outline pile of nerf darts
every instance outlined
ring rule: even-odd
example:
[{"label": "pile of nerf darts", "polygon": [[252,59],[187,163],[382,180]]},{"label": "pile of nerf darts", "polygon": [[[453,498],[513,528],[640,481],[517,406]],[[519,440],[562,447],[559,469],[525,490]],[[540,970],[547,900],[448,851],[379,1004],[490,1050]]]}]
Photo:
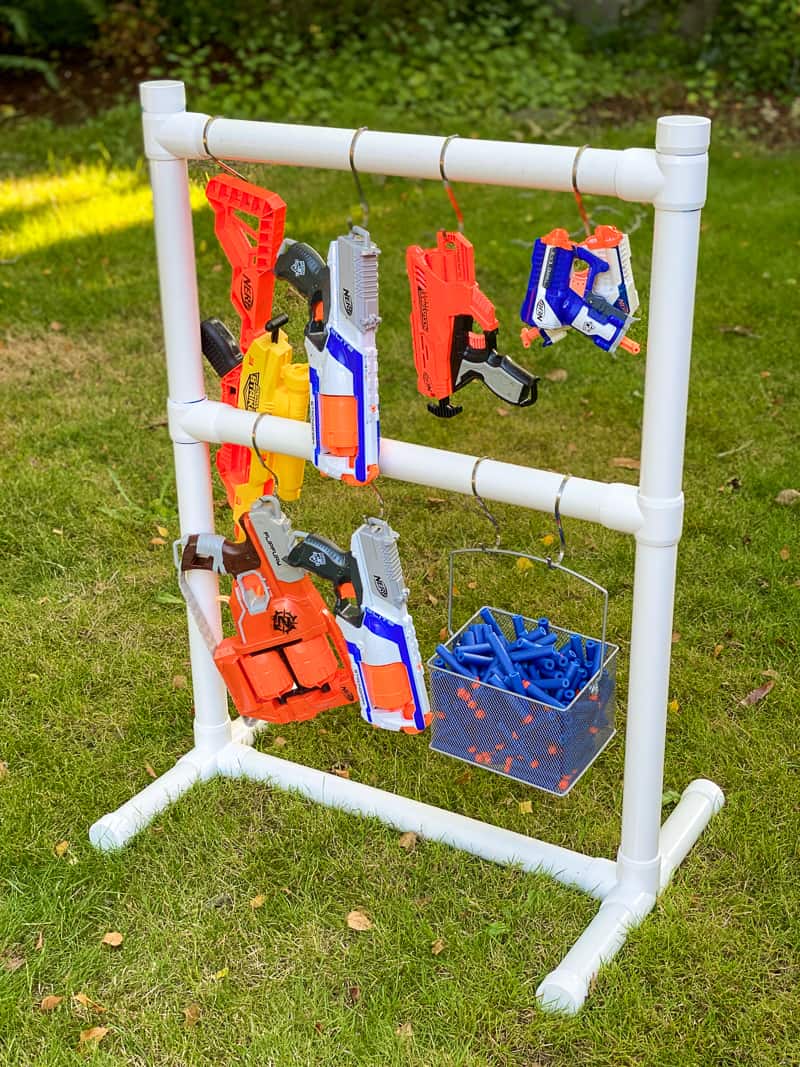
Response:
[{"label": "pile of nerf darts", "polygon": [[512,616],[515,639],[510,641],[488,607],[479,612],[482,621],[473,623],[460,633],[452,650],[439,643],[434,665],[479,682],[541,702],[564,711],[580,691],[600,671],[602,651],[601,643],[572,633],[559,650],[556,646],[560,636],[551,630],[547,617],[539,618],[536,627],[528,629],[522,615]]}]

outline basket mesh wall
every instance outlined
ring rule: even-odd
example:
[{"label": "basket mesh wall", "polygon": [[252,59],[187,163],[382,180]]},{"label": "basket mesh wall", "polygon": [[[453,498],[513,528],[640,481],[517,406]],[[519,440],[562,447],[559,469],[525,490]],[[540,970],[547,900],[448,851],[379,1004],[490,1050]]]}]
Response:
[{"label": "basket mesh wall", "polygon": [[[606,642],[605,660],[596,693],[588,682],[565,710],[462,676],[434,664],[435,656],[428,663],[431,677],[432,749],[557,795],[566,795],[614,735],[615,676],[618,647]],[[491,607],[496,620],[511,642],[515,637],[511,614]],[[461,632],[482,619],[478,611],[445,645],[452,650]],[[551,631],[558,634],[557,649],[561,649],[569,640],[570,632],[552,626]],[[525,624],[535,628],[536,620],[527,619]]]}]

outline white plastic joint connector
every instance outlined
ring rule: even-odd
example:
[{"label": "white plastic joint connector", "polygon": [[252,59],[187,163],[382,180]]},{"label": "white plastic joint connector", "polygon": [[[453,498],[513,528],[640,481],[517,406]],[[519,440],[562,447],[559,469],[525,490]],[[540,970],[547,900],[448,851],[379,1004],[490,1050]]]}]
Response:
[{"label": "white plastic joint connector", "polygon": [[186,101],[184,84],[180,81],[165,80],[140,83],[140,99],[143,113],[142,118],[143,125],[145,154],[148,159],[166,161],[178,158],[174,153],[165,149],[159,140],[159,133],[166,119],[172,115],[185,113]]},{"label": "white plastic joint connector", "polygon": [[647,497],[640,492],[638,496],[638,503],[643,519],[642,524],[635,534],[638,543],[657,547],[667,547],[677,544],[681,538],[684,512],[684,497],[682,493],[673,498],[663,499],[655,499]]},{"label": "white plastic joint connector", "polygon": [[657,209],[671,211],[692,211],[701,209],[706,199],[711,119],[699,116],[677,115],[659,118],[657,123],[656,140],[656,159],[663,178],[663,184],[653,203]]},{"label": "white plastic joint connector", "polygon": [[169,434],[172,441],[178,444],[196,444],[201,443],[198,439],[187,432],[183,427],[183,420],[187,410],[196,404],[205,402],[208,398],[204,397],[191,403],[182,403],[167,399],[167,421]]}]

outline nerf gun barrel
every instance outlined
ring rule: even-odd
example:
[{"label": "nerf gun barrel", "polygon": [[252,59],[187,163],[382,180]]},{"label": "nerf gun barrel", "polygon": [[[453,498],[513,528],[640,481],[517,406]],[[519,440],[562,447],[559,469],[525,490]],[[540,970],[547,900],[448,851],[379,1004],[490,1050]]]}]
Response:
[{"label": "nerf gun barrel", "polygon": [[397,544],[397,534],[383,521],[372,517],[353,533],[349,553],[317,535],[308,535],[296,544],[287,557],[288,562],[332,581],[337,597],[334,613],[344,637],[361,705],[361,716],[370,724],[389,730],[416,733],[425,729],[431,718],[422,662],[412,619],[407,609],[408,591],[404,584]]},{"label": "nerf gun barrel", "polygon": [[618,346],[637,354],[639,345],[625,337],[639,303],[632,272],[629,240],[627,236],[610,226],[599,226],[585,242],[574,245],[565,229],[555,229],[534,243],[527,291],[519,315],[531,329],[522,331],[522,340],[526,346],[539,335],[546,347],[562,339],[570,327],[588,337],[601,349],[613,352]]},{"label": "nerf gun barrel", "polygon": [[[348,649],[338,625],[306,572],[284,561],[296,537],[276,498],[265,496],[241,517],[246,540],[235,543],[215,534],[192,535],[174,544],[179,575],[193,569],[209,570],[234,577],[229,603],[237,634],[222,640],[213,651],[214,660],[240,714],[276,723],[306,720],[327,709],[355,702],[356,689],[348,661]],[[181,583],[188,601],[187,586]]]},{"label": "nerf gun barrel", "polygon": [[[309,389],[309,369],[307,364],[292,363],[292,349],[283,330],[288,318],[284,313],[270,320],[264,332],[255,337],[244,357],[231,333],[219,319],[213,318],[201,322],[201,343],[204,354],[221,379],[222,401],[240,409],[304,421],[308,409]],[[304,474],[304,460],[271,452],[264,455],[246,446],[225,443],[217,450],[216,463],[238,530],[241,517],[261,495],[274,492],[283,500],[296,500],[300,495]],[[273,485],[273,473],[278,481]]]},{"label": "nerf gun barrel", "polygon": [[[422,395],[437,399],[437,404],[428,404],[428,410],[438,417],[449,418],[461,412],[462,407],[450,405],[450,396],[473,380],[480,380],[501,399],[517,406],[527,406],[536,401],[538,379],[496,350],[498,324],[493,306],[476,283],[473,246],[461,233],[438,231],[436,248],[426,249],[413,245],[407,249],[406,262],[411,294],[411,329],[418,390]],[[481,331],[474,329],[476,320]]]},{"label": "nerf gun barrel", "polygon": [[305,328],[305,346],[310,366],[311,414],[314,465],[324,474],[351,484],[369,484],[378,474],[379,447],[378,371],[375,333],[380,320],[378,312],[378,249],[365,229],[354,227],[351,232],[335,239],[329,246],[327,263],[310,245],[284,240],[275,268],[276,275],[292,284],[308,301],[309,318]]}]

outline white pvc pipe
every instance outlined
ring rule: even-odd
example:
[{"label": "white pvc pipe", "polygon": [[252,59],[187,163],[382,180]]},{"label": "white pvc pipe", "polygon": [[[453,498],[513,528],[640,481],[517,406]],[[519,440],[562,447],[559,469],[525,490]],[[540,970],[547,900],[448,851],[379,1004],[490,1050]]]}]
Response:
[{"label": "white pvc pipe", "polygon": [[[186,161],[150,159],[150,171],[153,196],[156,245],[165,344],[170,409],[194,406],[205,398],[199,327],[200,320],[195,267],[194,243]],[[213,750],[231,740],[226,688],[192,616],[187,613],[195,716],[194,725],[196,747]],[[175,470],[181,535],[214,530],[213,503],[208,446],[185,438],[174,441]],[[187,578],[202,610],[217,635],[222,636],[216,575],[195,571]],[[145,109],[153,105],[177,110],[183,106],[183,94],[167,91],[155,93],[142,88],[145,128],[154,114]]]},{"label": "white pvc pipe", "polygon": [[601,900],[615,884],[615,864],[609,860],[590,857],[392,793],[233,744],[219,753],[217,763],[220,773],[229,777],[244,777],[296,792],[326,806],[378,819],[402,831],[412,831],[425,838],[447,844],[496,863],[519,866],[524,870],[548,875],[561,883],[580,889]]},{"label": "white pvc pipe", "polygon": [[378,131],[348,129],[216,118],[194,113],[173,116],[158,129],[157,140],[164,150],[183,158],[207,158],[208,152],[216,158],[349,171],[351,148],[358,173],[440,180],[442,152],[447,176],[451,181],[572,192],[574,167],[579,190],[588,194],[607,195],[653,203],[664,182],[653,151],[645,149],[610,150],[463,138],[451,139],[445,148],[446,137]]},{"label": "white pvc pipe", "polygon": [[[478,457],[385,438],[381,440],[380,459],[381,474],[391,478],[468,495],[472,495],[472,474]],[[632,534],[641,527],[642,519],[636,487],[621,483],[604,483],[570,476],[563,490],[560,505],[561,516],[600,523],[613,530]],[[476,489],[483,498],[552,513],[563,478],[562,474],[487,459],[480,462],[476,477]],[[216,443],[228,441],[249,446],[256,415],[213,400],[183,408],[180,414],[180,429],[191,437]],[[258,422],[256,439],[260,449],[310,459],[312,455],[311,434],[309,423],[263,415]]]},{"label": "white pvc pipe", "polygon": [[673,874],[705,829],[709,821],[724,806],[724,794],[716,784],[706,779],[696,779],[691,782],[683,792],[680,800],[661,828],[660,835],[660,852],[661,856],[660,887],[663,891]]},{"label": "white pvc pipe", "polygon": [[[620,879],[655,896],[660,884],[659,841],[677,547],[679,528],[662,540],[638,536],[634,579],[621,844],[618,858]],[[640,493],[647,506],[668,509],[681,498],[685,429],[700,218],[699,207],[692,210],[656,209],[651,281],[641,458]],[[706,158],[709,136],[708,122],[685,123],[681,118],[659,120],[659,132],[673,153],[683,151],[685,155],[671,156],[668,166],[678,169],[685,160],[686,174],[703,176],[706,170],[693,166],[692,156]],[[705,185],[686,200],[702,204]]]}]

